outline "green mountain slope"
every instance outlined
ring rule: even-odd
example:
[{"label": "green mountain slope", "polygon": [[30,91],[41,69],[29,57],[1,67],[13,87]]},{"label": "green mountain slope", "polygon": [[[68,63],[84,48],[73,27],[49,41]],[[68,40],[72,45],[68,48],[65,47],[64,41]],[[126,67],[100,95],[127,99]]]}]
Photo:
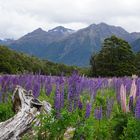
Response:
[{"label": "green mountain slope", "polygon": [[72,67],[67,66],[63,64],[52,63],[52,62],[45,60],[41,60],[35,57],[26,55],[22,53],[18,53],[9,49],[8,48],[4,46],[0,46],[0,73],[16,74],[25,73],[37,73],[46,74],[59,75],[63,72],[67,75],[71,73],[75,70],[79,70],[79,68],[71,66]]}]

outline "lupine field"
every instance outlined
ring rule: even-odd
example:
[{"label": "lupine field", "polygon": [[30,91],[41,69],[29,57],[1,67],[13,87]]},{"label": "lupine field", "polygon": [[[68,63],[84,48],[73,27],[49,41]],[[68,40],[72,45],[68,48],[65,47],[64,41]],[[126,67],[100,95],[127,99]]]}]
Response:
[{"label": "lupine field", "polygon": [[[20,85],[27,90],[32,90],[34,97],[39,99],[48,101],[52,106],[52,111],[50,115],[43,114],[38,116],[41,121],[42,122],[40,126],[33,128],[37,132],[36,136],[27,135],[22,138],[25,139],[30,139],[28,138],[46,140],[44,139],[53,140],[62,140],[64,139],[81,140],[140,140],[140,78],[135,76],[131,77],[115,78],[89,78],[82,76],[78,75],[75,71],[70,77],[64,77],[63,75],[59,77],[55,76],[33,75],[4,75],[0,76],[0,121],[4,121],[8,119],[14,115],[11,104],[13,90],[15,89],[16,85]],[[71,131],[66,131],[69,129]]]}]

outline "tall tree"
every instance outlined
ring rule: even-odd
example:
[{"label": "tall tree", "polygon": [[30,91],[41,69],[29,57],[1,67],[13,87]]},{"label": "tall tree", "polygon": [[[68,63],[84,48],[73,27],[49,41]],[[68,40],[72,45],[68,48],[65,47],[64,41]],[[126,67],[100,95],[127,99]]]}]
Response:
[{"label": "tall tree", "polygon": [[137,52],[136,55],[135,63],[137,70],[137,75],[139,75],[140,77],[140,52]]},{"label": "tall tree", "polygon": [[95,76],[121,76],[130,75],[134,74],[136,70],[134,61],[135,59],[135,55],[131,49],[131,46],[126,41],[116,37],[117,36],[111,36],[110,38],[106,38],[104,41],[101,51],[97,54],[93,54],[90,60],[90,62],[92,70],[92,75]]}]

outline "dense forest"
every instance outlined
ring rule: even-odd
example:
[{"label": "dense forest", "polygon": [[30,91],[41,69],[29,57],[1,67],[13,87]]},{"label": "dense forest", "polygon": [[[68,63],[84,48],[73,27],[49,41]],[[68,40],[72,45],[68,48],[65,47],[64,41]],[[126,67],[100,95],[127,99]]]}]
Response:
[{"label": "dense forest", "polygon": [[25,54],[21,53],[18,53],[12,50],[11,50],[4,46],[0,46],[0,73],[3,74],[14,74],[29,73],[33,73],[33,74],[37,73],[50,75],[61,75],[62,73],[62,71],[65,75],[69,75],[75,70],[81,71],[81,69],[77,67],[73,66],[67,66],[63,64],[59,64],[55,63],[45,60],[41,60],[33,56],[29,56]]}]

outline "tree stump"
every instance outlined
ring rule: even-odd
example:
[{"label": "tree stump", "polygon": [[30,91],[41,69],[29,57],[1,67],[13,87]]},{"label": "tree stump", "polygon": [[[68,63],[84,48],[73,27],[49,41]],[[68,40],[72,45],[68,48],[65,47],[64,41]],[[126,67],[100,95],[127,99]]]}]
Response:
[{"label": "tree stump", "polygon": [[20,86],[17,86],[14,91],[12,101],[13,99],[13,108],[16,114],[15,116],[4,122],[1,122],[0,125],[0,140],[19,140],[21,136],[29,130],[31,129],[32,122],[38,123],[36,116],[40,114],[43,109],[44,111],[45,109],[46,113],[50,113],[51,109],[51,105],[47,102],[44,101],[42,102],[37,99],[34,98],[32,92],[33,91],[27,91]]}]

